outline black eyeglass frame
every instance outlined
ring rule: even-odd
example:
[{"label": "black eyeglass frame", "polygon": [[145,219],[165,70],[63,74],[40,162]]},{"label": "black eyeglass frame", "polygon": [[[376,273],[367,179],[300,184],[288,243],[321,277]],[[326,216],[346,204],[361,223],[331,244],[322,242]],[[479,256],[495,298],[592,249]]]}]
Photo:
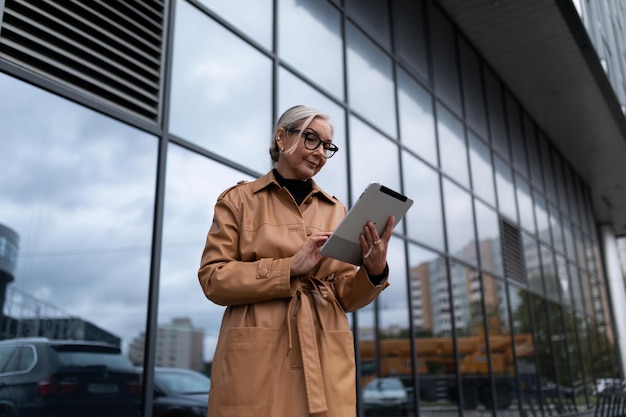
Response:
[{"label": "black eyeglass frame", "polygon": [[[298,129],[288,128],[287,127],[286,131],[292,133],[297,133],[302,135],[305,139],[304,144],[307,149],[312,151],[317,149],[321,144],[325,152],[323,154],[324,158],[329,159],[340,149],[335,144],[326,142],[321,139],[316,133],[312,132],[304,131]],[[308,141],[309,141],[311,136],[317,139],[318,143],[312,148],[307,145]],[[328,157],[327,152],[332,152]]]}]

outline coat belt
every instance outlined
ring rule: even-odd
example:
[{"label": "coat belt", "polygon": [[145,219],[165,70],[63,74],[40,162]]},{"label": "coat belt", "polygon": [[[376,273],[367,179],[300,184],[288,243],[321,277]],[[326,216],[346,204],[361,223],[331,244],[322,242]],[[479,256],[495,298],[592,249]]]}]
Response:
[{"label": "coat belt", "polygon": [[[289,304],[287,321],[289,337],[289,350],[292,346],[291,317],[292,306],[296,305],[296,320],[300,345],[309,413],[313,414],[327,411],[327,407],[321,363],[318,347],[316,329],[314,317],[315,312],[312,302],[315,293],[328,302],[335,302],[334,294],[328,283],[312,276],[299,279],[296,291]],[[323,327],[321,320],[319,324]]]}]

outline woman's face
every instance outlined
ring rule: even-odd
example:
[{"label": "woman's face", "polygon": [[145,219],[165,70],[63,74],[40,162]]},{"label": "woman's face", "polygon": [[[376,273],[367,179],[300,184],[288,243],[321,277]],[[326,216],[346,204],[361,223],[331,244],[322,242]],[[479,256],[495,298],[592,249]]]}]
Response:
[{"label": "woman's face", "polygon": [[[285,153],[280,153],[276,166],[279,173],[286,179],[298,179],[305,180],[310,178],[317,174],[325,164],[327,160],[324,156],[324,149],[321,145],[313,150],[309,150],[305,145],[305,138],[304,134],[300,135],[296,132],[291,132],[284,129],[280,128],[277,135],[277,142],[280,149],[284,149]],[[316,117],[302,133],[309,132],[319,137],[323,142],[332,143],[332,130],[330,124],[325,120]],[[299,141],[293,153],[286,152],[293,146],[294,141]],[[311,143],[315,140],[315,136],[312,135],[308,137]]]}]

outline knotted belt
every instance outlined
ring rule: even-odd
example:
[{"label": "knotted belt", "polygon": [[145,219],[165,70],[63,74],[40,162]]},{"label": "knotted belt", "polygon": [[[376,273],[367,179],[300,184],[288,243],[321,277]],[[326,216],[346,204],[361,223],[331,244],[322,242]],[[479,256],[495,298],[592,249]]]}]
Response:
[{"label": "knotted belt", "polygon": [[[291,323],[292,309],[295,308],[296,320],[301,351],[306,391],[309,413],[318,413],[327,411],[327,406],[321,364],[318,347],[314,315],[318,313],[311,304],[315,294],[329,303],[333,303],[336,299],[329,283],[314,277],[305,277],[299,279],[295,293],[289,303],[287,318],[289,345],[289,351],[292,347],[292,336]],[[320,325],[323,330],[323,322],[319,319]]]}]

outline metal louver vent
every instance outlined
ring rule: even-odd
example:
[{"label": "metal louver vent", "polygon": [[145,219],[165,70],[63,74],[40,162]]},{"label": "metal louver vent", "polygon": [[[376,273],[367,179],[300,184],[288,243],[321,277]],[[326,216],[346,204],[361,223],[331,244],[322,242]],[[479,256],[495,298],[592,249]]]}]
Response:
[{"label": "metal louver vent", "polygon": [[163,0],[89,0],[5,0],[5,6],[0,34],[0,58],[11,62],[97,99],[104,100],[106,104],[116,106],[155,121],[158,113],[161,49],[163,30]]},{"label": "metal louver vent", "polygon": [[505,220],[501,220],[501,226],[504,268],[506,277],[525,284],[527,281],[525,271],[521,234],[519,229]]}]

